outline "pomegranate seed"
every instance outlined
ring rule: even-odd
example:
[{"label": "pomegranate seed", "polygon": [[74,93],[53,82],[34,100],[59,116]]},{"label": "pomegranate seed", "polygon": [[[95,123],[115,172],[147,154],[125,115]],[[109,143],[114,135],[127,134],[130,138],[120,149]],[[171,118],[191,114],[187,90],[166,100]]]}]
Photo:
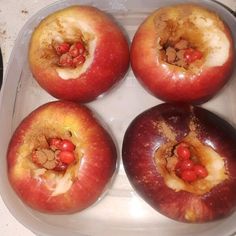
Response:
[{"label": "pomegranate seed", "polygon": [[71,164],[75,159],[74,153],[70,151],[61,151],[58,155],[59,158],[61,162],[68,164]]},{"label": "pomegranate seed", "polygon": [[78,50],[79,50],[79,54],[82,55],[84,54],[85,50],[84,44],[81,42],[77,42],[75,45]]},{"label": "pomegranate seed", "polygon": [[190,158],[191,154],[189,149],[186,145],[182,144],[181,144],[176,148],[176,152],[177,154],[181,161],[182,160],[188,160]]},{"label": "pomegranate seed", "polygon": [[191,182],[195,181],[197,179],[197,175],[196,175],[195,171],[191,170],[186,170],[181,173],[181,177],[184,181]]},{"label": "pomegranate seed", "polygon": [[189,48],[185,50],[184,55],[185,61],[190,64],[191,63],[202,58],[203,56],[202,52],[199,51],[199,50],[191,48]]},{"label": "pomegranate seed", "polygon": [[196,164],[193,168],[193,169],[198,177],[201,178],[205,178],[208,174],[208,173],[205,167],[199,164]]},{"label": "pomegranate seed", "polygon": [[68,53],[69,53],[70,56],[74,58],[80,55],[79,50],[76,46],[76,44],[73,44],[70,48]]},{"label": "pomegranate seed", "polygon": [[73,65],[76,66],[83,64],[85,61],[85,57],[82,55],[80,55],[74,58],[73,59]]},{"label": "pomegranate seed", "polygon": [[49,141],[49,145],[51,149],[60,149],[61,144],[62,140],[59,138],[51,138]]},{"label": "pomegranate seed", "polygon": [[64,67],[71,67],[73,64],[73,60],[71,56],[67,53],[65,54],[64,54],[60,57],[59,61],[59,65],[63,66]]},{"label": "pomegranate seed", "polygon": [[70,47],[71,46],[67,43],[62,43],[60,44],[55,46],[55,49],[58,55],[61,55],[69,51]]},{"label": "pomegranate seed", "polygon": [[61,141],[60,146],[60,150],[63,151],[73,151],[75,149],[75,145],[70,141],[65,139]]}]

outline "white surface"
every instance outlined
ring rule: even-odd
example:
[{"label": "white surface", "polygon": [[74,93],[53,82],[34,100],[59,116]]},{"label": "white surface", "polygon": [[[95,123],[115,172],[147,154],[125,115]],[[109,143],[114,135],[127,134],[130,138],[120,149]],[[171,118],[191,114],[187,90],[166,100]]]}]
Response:
[{"label": "white surface", "polygon": [[[4,68],[6,68],[13,45],[17,35],[19,31],[26,21],[40,9],[45,6],[56,1],[42,0],[0,0],[0,44],[3,52]],[[32,236],[35,235],[15,220],[15,218],[11,215],[0,198],[0,236],[8,236],[12,235],[17,236]],[[236,0],[228,0],[226,1],[220,0],[225,4],[236,10]]]}]

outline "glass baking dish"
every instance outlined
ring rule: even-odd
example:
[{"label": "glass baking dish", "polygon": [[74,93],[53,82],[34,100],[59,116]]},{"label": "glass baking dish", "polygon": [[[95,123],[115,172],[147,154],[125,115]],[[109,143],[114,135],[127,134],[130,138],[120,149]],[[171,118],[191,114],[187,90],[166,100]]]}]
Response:
[{"label": "glass baking dish", "polygon": [[[84,235],[108,236],[122,235],[126,236],[153,235],[178,236],[178,235],[225,236],[233,235],[236,230],[235,222],[236,213],[226,219],[206,224],[186,224],[173,221],[159,214],[143,201],[134,191],[130,185],[124,171],[120,157],[119,167],[113,183],[107,190],[105,195],[95,204],[89,208],[79,213],[71,215],[48,215],[37,212],[27,207],[20,201],[11,188],[7,179],[6,154],[8,143],[13,132],[21,120],[34,109],[42,104],[55,99],[45,92],[34,80],[29,69],[27,58],[27,53],[30,36],[35,26],[47,15],[66,6],[77,4],[87,4],[95,6],[111,14],[124,30],[131,43],[133,36],[139,25],[150,12],[159,7],[176,3],[187,2],[198,3],[200,2],[196,0],[187,1],[175,0],[152,0],[144,1],[120,0],[82,1],[69,0],[58,2],[41,10],[28,21],[22,29],[15,43],[5,75],[5,83],[2,90],[0,120],[1,127],[0,140],[0,153],[2,158],[0,185],[0,191],[4,202],[14,217],[37,235],[45,236]],[[130,69],[125,79],[110,91],[95,101],[86,105],[93,109],[108,126],[116,140],[118,150],[120,155],[122,140],[125,131],[132,119],[144,110],[162,102],[146,92],[135,79],[131,69]],[[231,80],[213,99],[202,106],[215,112],[235,126],[236,122],[236,94],[234,90],[236,86],[236,69]],[[236,20],[230,12],[216,2],[204,0],[201,4],[217,12],[228,23],[233,33],[234,41],[236,45]]]}]

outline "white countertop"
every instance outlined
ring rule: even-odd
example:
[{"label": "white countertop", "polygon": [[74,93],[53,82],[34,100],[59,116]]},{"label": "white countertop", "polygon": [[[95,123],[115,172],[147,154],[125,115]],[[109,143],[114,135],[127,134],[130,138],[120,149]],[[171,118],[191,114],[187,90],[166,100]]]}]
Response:
[{"label": "white countertop", "polygon": [[[39,10],[44,7],[52,3],[57,2],[54,0],[0,0],[0,43],[3,55],[4,69],[6,68],[13,45],[19,31],[27,20]],[[11,215],[0,197],[0,236],[33,236],[34,234],[27,229],[22,225]],[[236,8],[236,0],[218,0],[233,9],[235,12]]]}]

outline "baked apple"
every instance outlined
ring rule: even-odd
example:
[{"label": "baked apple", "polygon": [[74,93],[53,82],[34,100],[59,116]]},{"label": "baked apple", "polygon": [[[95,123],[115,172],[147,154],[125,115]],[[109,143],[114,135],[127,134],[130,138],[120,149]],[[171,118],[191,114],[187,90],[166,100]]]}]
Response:
[{"label": "baked apple", "polygon": [[22,201],[34,209],[48,213],[63,214],[77,212],[82,210],[88,207],[98,199],[104,191],[108,183],[112,177],[116,167],[116,148],[110,136],[94,117],[90,110],[85,107],[72,102],[62,102],[58,101],[45,104],[35,110],[25,118],[15,131],[9,144],[7,157],[8,165],[8,174],[10,182],[12,186]]},{"label": "baked apple", "polygon": [[146,89],[161,100],[172,102],[184,102],[198,104],[205,102],[215,95],[225,84],[229,79],[232,73],[234,57],[234,49],[233,40],[228,26],[221,20],[217,14],[197,5],[189,4],[181,4],[158,9],[152,13],[140,26],[133,39],[131,49],[131,65],[136,77]]},{"label": "baked apple", "polygon": [[34,77],[41,87],[53,96],[61,99],[74,101],[87,102],[92,100],[109,89],[117,82],[123,78],[127,71],[129,66],[129,50],[127,41],[123,33],[119,27],[113,20],[113,19],[100,10],[94,7],[93,6],[74,6],[60,10],[50,15],[43,20],[34,31],[30,42],[29,51],[29,64]]},{"label": "baked apple", "polygon": [[132,185],[142,198],[161,214],[178,221],[195,223],[213,221],[227,216],[235,210],[236,202],[236,131],[231,125],[221,118],[214,114],[202,108],[186,105],[175,105],[166,103],[154,107],[144,112],[134,119],[128,128],[125,135],[123,143],[123,161],[125,170]]}]

